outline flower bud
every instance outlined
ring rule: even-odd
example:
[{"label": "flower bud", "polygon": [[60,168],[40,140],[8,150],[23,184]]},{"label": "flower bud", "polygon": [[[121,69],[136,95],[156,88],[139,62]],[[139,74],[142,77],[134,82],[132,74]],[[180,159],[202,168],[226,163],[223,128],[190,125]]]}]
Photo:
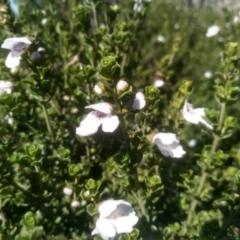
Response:
[{"label": "flower bud", "polygon": [[31,61],[34,62],[39,62],[37,61],[41,60],[41,56],[39,52],[34,51],[31,55],[30,58]]},{"label": "flower bud", "polygon": [[75,201],[77,200],[73,201],[71,204],[71,207],[74,208],[80,205],[79,201]]},{"label": "flower bud", "polygon": [[96,83],[93,89],[96,94],[101,95],[106,91],[104,84],[102,82],[98,82],[97,85]]},{"label": "flower bud", "polygon": [[126,81],[122,80],[119,80],[116,86],[117,93],[120,94],[128,90],[129,86],[129,85]]},{"label": "flower bud", "polygon": [[63,192],[64,194],[70,196],[72,194],[73,190],[72,189],[68,187],[64,187]]},{"label": "flower bud", "polygon": [[11,68],[10,72],[12,73],[10,74],[14,74],[13,75],[17,73],[18,71],[18,67],[13,67],[15,68]]},{"label": "flower bud", "polygon": [[80,196],[82,200],[87,201],[91,200],[94,195],[95,194],[91,194],[89,190],[82,189],[80,193]]},{"label": "flower bud", "polygon": [[48,20],[47,18],[43,18],[41,21],[42,26],[43,25],[47,25],[46,24]]},{"label": "flower bud", "polygon": [[154,82],[154,86],[158,88],[159,88],[163,87],[165,83],[164,84],[164,80],[160,79],[156,79]]},{"label": "flower bud", "polygon": [[135,96],[135,98],[132,105],[132,109],[135,110],[139,110],[143,109],[146,105],[145,95],[143,93],[139,92],[137,92]]}]

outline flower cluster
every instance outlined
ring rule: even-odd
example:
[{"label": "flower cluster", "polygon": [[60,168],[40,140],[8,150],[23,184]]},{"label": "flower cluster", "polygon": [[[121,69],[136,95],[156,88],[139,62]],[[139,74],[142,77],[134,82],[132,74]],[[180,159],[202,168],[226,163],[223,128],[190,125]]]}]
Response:
[{"label": "flower cluster", "polygon": [[[130,111],[142,110],[146,107],[146,103],[145,95],[141,92],[132,93],[132,87],[124,80],[119,80],[115,86],[110,85],[114,89],[110,89],[108,83],[102,82],[97,83],[92,90],[99,95],[106,96],[109,93],[114,94],[116,107],[108,102],[101,102],[84,107],[91,110],[76,129],[76,134],[80,136],[89,136],[97,133],[100,126],[103,132],[112,133],[116,130],[121,123],[122,119],[123,110]],[[98,208],[99,216],[96,222],[96,226],[91,235],[99,234],[104,240],[109,240],[114,238],[123,233],[132,233],[134,225],[138,223],[138,218],[131,204],[124,200],[107,200],[100,204]],[[152,141],[158,148],[162,155],[166,157],[177,158],[182,158],[186,153],[179,141],[176,134],[171,132],[159,132],[153,136]],[[19,66],[22,54],[26,51],[32,43],[27,37],[18,37],[16,38],[7,38],[3,43],[1,47],[10,50],[5,62],[6,67],[14,69]],[[213,129],[212,125],[205,120],[205,112],[204,108],[196,108],[195,110],[191,104],[185,101],[181,113],[184,119],[188,122],[194,124],[203,123],[208,129]],[[115,62],[115,58],[111,57],[106,60],[101,62],[101,71],[105,74],[105,78],[113,76],[113,68],[117,66]],[[5,81],[0,81],[0,94],[5,93],[11,93],[13,83]],[[155,88],[162,88],[165,84],[164,79],[160,78],[154,81]],[[66,186],[63,190],[65,197],[69,197],[73,194],[73,190]],[[135,0],[134,11],[141,11],[142,1]],[[218,33],[219,29],[218,30],[215,25],[214,29],[210,29],[206,36],[210,37]],[[38,53],[34,52],[29,59],[36,61],[40,57]],[[75,200],[70,204],[73,208],[78,207],[80,203]],[[164,43],[166,38],[158,36],[158,41]],[[123,100],[126,95],[126,101]],[[191,146],[195,144],[194,142]]]},{"label": "flower cluster", "polygon": [[[152,142],[156,144],[162,154],[167,157],[178,158],[179,158],[183,157],[186,152],[185,152],[180,144],[178,138],[177,140],[176,134],[170,133],[164,133],[160,132],[153,136]],[[194,109],[192,105],[186,101],[185,102],[182,111],[182,115],[184,119],[188,122],[193,124],[197,124],[201,123],[205,125],[208,129],[213,129],[212,125],[211,125],[204,119],[205,115],[205,109],[203,108],[198,108]]]},{"label": "flower cluster", "polygon": [[[112,105],[109,103],[105,102],[101,102],[99,103],[87,106],[84,108],[89,108],[95,110],[90,112],[80,124],[80,126],[76,128],[76,134],[80,136],[88,136],[94,134],[98,131],[98,129],[102,124],[102,128],[103,132],[114,132],[117,128],[119,125],[119,120],[118,116],[113,114],[114,110]],[[131,107],[129,107],[133,110],[139,110],[144,108],[146,104],[146,102],[144,94],[140,92],[137,92],[135,96],[135,97],[131,103]],[[119,94],[127,90],[128,86],[129,86],[127,82],[123,80],[119,80],[116,86],[116,90],[118,94]],[[99,85],[101,84],[96,84],[94,88],[94,91],[98,94],[103,94],[103,90]]]}]

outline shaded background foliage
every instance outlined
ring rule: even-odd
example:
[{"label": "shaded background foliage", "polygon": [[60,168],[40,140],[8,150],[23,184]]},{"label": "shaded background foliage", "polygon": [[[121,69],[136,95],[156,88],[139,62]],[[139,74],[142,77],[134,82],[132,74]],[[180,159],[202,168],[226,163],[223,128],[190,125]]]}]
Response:
[{"label": "shaded background foliage", "polygon": [[[132,203],[140,219],[136,227],[140,231],[139,235],[122,235],[121,239],[237,239],[239,235],[239,129],[239,123],[232,124],[228,138],[219,143],[219,150],[209,154],[212,142],[212,134],[200,126],[185,124],[179,113],[184,99],[188,98],[197,106],[209,108],[208,116],[217,127],[218,112],[221,106],[216,100],[215,84],[220,85],[222,77],[215,72],[227,72],[225,64],[221,64],[221,58],[228,42],[239,42],[240,32],[240,21],[234,22],[232,17],[239,16],[239,10],[235,5],[221,9],[208,6],[201,8],[191,8],[179,1],[143,1],[141,11],[133,11],[134,1],[64,1],[33,1],[20,4],[19,15],[15,16],[6,2],[1,2],[1,39],[14,36],[31,36],[33,40],[29,52],[25,53],[19,69],[12,73],[3,65],[7,52],[2,49],[0,64],[1,79],[10,80],[14,85],[12,95],[3,94],[0,96],[1,118],[11,111],[13,120],[12,126],[2,119],[0,126],[0,199],[1,239],[92,239],[91,234],[96,216],[96,208],[98,203],[109,198],[125,199]],[[127,164],[129,155],[125,152],[123,134],[120,128],[113,134],[102,133],[100,129],[96,135],[84,138],[76,136],[75,129],[86,114],[84,107],[103,100],[115,104],[113,96],[99,96],[93,92],[94,85],[101,79],[101,59],[114,55],[121,69],[117,80],[123,78],[133,86],[133,92],[140,90],[145,92],[148,105],[142,112],[124,115],[130,141],[134,152],[133,164]],[[187,155],[181,160],[165,159],[149,141],[155,132],[168,131],[178,133]],[[215,24],[222,28],[218,35],[211,38],[205,36],[208,27]],[[239,109],[237,100],[227,107],[228,115],[239,118]],[[209,175],[202,191],[197,193],[202,171]],[[165,81],[164,87],[160,90],[153,87],[154,80],[159,78]],[[65,186],[73,189],[73,194],[69,196],[62,194]],[[30,61],[30,56],[35,51],[39,51],[41,58]],[[188,147],[188,142],[192,139],[197,139],[197,144],[195,148]],[[77,208],[70,207],[73,200],[78,200],[81,204]],[[235,70],[235,86],[239,86],[239,73]],[[138,174],[139,186],[135,185],[133,175]],[[157,42],[158,35],[164,36],[165,42]],[[198,204],[191,210],[193,199],[197,199]],[[209,79],[203,74],[208,70],[212,75]],[[141,167],[136,167],[140,160],[144,160]],[[139,129],[132,129],[137,122]]]}]

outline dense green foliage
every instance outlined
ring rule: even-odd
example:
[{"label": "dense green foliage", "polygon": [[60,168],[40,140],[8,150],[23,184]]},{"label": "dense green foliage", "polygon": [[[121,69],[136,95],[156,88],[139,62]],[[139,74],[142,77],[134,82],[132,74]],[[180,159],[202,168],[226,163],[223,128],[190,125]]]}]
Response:
[{"label": "dense green foliage", "polygon": [[[139,218],[133,233],[120,235],[119,239],[239,239],[240,195],[240,161],[239,144],[240,124],[239,94],[240,86],[239,59],[240,21],[233,21],[234,16],[240,17],[237,8],[216,9],[209,7],[199,9],[189,8],[178,1],[155,0],[151,2],[142,0],[140,11],[133,11],[134,1],[126,1],[69,0],[46,0],[20,4],[20,15],[14,16],[6,2],[0,5],[1,43],[8,37],[29,36],[33,43],[22,57],[20,68],[11,72],[4,64],[8,51],[0,49],[0,79],[11,81],[13,85],[12,94],[0,93],[0,239],[101,239],[91,235],[97,216],[97,207],[100,202],[110,198],[126,200],[132,204]],[[76,135],[76,129],[89,111],[83,107],[103,101],[112,103],[121,123],[114,133],[105,133],[101,129],[93,136],[81,137]],[[164,157],[150,139],[158,132],[171,132],[176,134],[187,153],[180,159]],[[186,98],[197,107],[207,108],[207,117],[214,127],[212,131],[200,124],[194,125],[186,122],[180,113]],[[137,91],[144,92],[147,103],[143,110],[131,111],[123,105],[132,100]],[[125,79],[131,87],[125,93],[117,94],[115,87],[119,79]],[[220,33],[210,38],[206,37],[207,28],[214,24],[220,26]],[[98,82],[104,90],[103,95],[97,95],[93,89]],[[154,79],[164,79],[164,86],[159,89],[154,86]],[[67,196],[62,190],[66,187],[71,188],[74,192]],[[190,147],[187,142],[196,139],[196,146]],[[5,120],[7,114],[12,118],[12,124]],[[80,206],[72,207],[72,201],[78,201]],[[165,38],[162,42],[156,40],[160,34]],[[211,71],[209,76],[203,74]]]}]

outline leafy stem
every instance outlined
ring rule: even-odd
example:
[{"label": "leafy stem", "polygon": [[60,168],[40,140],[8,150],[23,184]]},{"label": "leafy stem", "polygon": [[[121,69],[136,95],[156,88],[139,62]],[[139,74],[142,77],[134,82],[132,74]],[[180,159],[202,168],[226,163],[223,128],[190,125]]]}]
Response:
[{"label": "leafy stem", "polygon": [[52,129],[50,123],[49,118],[45,107],[42,103],[41,105],[43,112],[46,123],[47,128],[50,135],[52,139],[53,141],[54,139],[54,137]]},{"label": "leafy stem", "polygon": [[[207,174],[203,169],[200,179],[199,184],[196,191],[196,196],[200,196],[203,190],[207,178]],[[209,156],[211,156],[216,150],[219,143],[221,139],[221,135],[219,134],[214,134],[214,136],[210,151],[209,152]],[[226,111],[226,104],[225,102],[221,104],[221,110],[218,125],[218,130],[221,130],[222,128],[225,115]],[[190,210],[187,219],[187,224],[188,226],[191,222],[192,218],[192,214],[195,210],[198,202],[196,199],[193,199],[192,203],[191,201]],[[211,159],[210,157],[206,160],[208,161],[207,164],[210,164]]]},{"label": "leafy stem", "polygon": [[[116,88],[113,93],[114,97],[114,99],[117,109],[119,115],[119,119],[120,125],[122,132],[125,144],[126,147],[129,155],[130,161],[132,164],[133,162],[134,157],[133,152],[130,143],[127,133],[127,131],[123,117],[121,106],[120,102],[118,98]],[[140,189],[140,185],[139,183],[137,169],[134,168],[134,178],[135,184],[137,189]],[[130,165],[133,166],[133,164]]]}]

